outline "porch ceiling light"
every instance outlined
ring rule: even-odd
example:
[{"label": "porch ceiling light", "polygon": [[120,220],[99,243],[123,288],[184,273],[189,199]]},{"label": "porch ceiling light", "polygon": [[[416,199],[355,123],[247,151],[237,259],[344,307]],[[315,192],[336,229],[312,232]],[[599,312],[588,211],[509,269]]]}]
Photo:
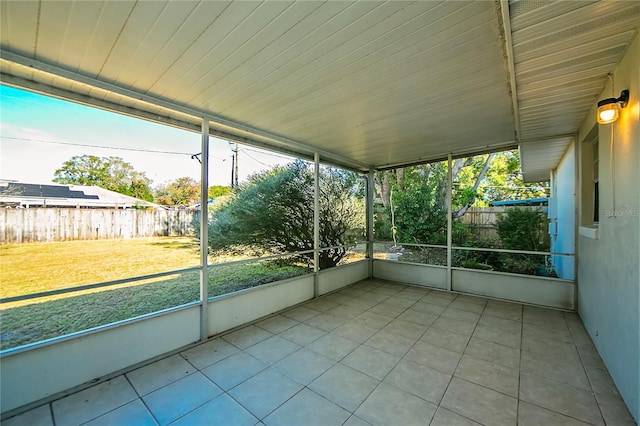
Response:
[{"label": "porch ceiling light", "polygon": [[599,101],[597,105],[597,120],[599,124],[606,124],[614,122],[619,118],[619,110],[627,105],[629,98],[629,90],[623,90],[619,98],[609,98]]}]

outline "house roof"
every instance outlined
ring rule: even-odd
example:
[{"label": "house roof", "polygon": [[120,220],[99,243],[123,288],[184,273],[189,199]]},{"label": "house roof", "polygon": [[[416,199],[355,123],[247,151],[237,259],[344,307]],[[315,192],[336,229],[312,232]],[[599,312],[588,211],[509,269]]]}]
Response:
[{"label": "house roof", "polygon": [[302,155],[318,152],[323,160],[363,170],[411,163],[520,146],[526,179],[548,176],[583,121],[639,28],[640,3],[624,2],[502,0],[498,1],[339,2],[293,1],[272,2],[68,1],[58,2],[2,1],[1,79],[5,83],[198,132],[202,116],[210,120],[211,134],[257,146],[267,146]]},{"label": "house roof", "polygon": [[95,186],[44,184],[35,184],[12,181],[0,181],[0,203],[23,206],[63,207],[128,208],[136,206],[155,208],[164,208],[159,205]]}]

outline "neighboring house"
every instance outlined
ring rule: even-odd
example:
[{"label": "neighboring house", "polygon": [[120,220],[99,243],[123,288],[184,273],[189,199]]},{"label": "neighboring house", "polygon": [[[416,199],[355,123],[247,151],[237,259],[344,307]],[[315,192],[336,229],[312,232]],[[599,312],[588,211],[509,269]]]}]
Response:
[{"label": "neighboring house", "polygon": [[138,208],[142,207],[146,208],[165,209],[163,206],[95,186],[51,184],[36,184],[7,180],[0,180],[0,206],[24,208],[35,207],[62,207],[85,208],[113,208],[117,209]]}]

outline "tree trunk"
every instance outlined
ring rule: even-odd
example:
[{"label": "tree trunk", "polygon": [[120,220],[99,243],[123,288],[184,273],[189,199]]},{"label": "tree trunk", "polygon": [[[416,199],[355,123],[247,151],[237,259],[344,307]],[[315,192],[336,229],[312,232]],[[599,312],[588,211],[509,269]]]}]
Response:
[{"label": "tree trunk", "polygon": [[[475,194],[480,184],[489,168],[491,160],[495,157],[495,153],[489,154],[481,171],[475,181],[473,188],[473,192],[474,196],[463,206],[458,210],[452,213],[452,217],[455,219],[456,218],[462,217],[474,202],[475,200]],[[459,168],[457,172],[459,172],[461,168]]]}]

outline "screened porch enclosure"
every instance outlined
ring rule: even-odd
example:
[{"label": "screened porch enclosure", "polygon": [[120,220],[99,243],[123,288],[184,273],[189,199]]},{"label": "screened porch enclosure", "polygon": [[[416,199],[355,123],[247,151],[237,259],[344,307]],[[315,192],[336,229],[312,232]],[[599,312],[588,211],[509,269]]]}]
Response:
[{"label": "screened porch enclosure", "polygon": [[[101,272],[70,285],[19,295],[2,293],[2,316],[30,306],[41,325],[47,321],[47,307],[56,307],[70,324],[83,316],[83,307],[108,308],[103,321],[75,328],[50,327],[47,335],[4,329],[0,357],[2,424],[193,424],[233,420],[241,424],[480,424],[548,424],[633,425],[640,416],[638,372],[640,276],[639,120],[640,8],[635,2],[434,1],[404,2],[261,2],[11,1],[1,2],[0,83],[12,87],[187,131],[193,137],[183,148],[198,155],[200,220],[195,223],[194,248],[189,255],[124,277]],[[216,258],[215,223],[221,211],[209,205],[211,146],[218,140],[279,154],[297,165],[287,175],[299,182],[304,239],[269,250],[246,243],[246,252]],[[518,153],[523,191],[540,181],[546,206],[519,210],[536,220],[535,238],[508,238],[497,224],[486,239],[460,219],[479,201],[499,201],[499,185],[473,184],[504,173],[479,161],[504,152]],[[625,91],[630,94],[615,123],[597,124],[597,102]],[[336,217],[347,220],[348,241],[331,238],[327,224]],[[335,195],[356,214],[339,213],[325,201],[327,190],[338,188]],[[411,173],[422,188],[409,194]],[[111,307],[99,295],[119,295]],[[21,323],[22,330],[39,329],[37,323]],[[148,308],[145,297],[165,303]],[[383,191],[385,174],[396,180]],[[131,301],[145,308],[128,310]]]}]

